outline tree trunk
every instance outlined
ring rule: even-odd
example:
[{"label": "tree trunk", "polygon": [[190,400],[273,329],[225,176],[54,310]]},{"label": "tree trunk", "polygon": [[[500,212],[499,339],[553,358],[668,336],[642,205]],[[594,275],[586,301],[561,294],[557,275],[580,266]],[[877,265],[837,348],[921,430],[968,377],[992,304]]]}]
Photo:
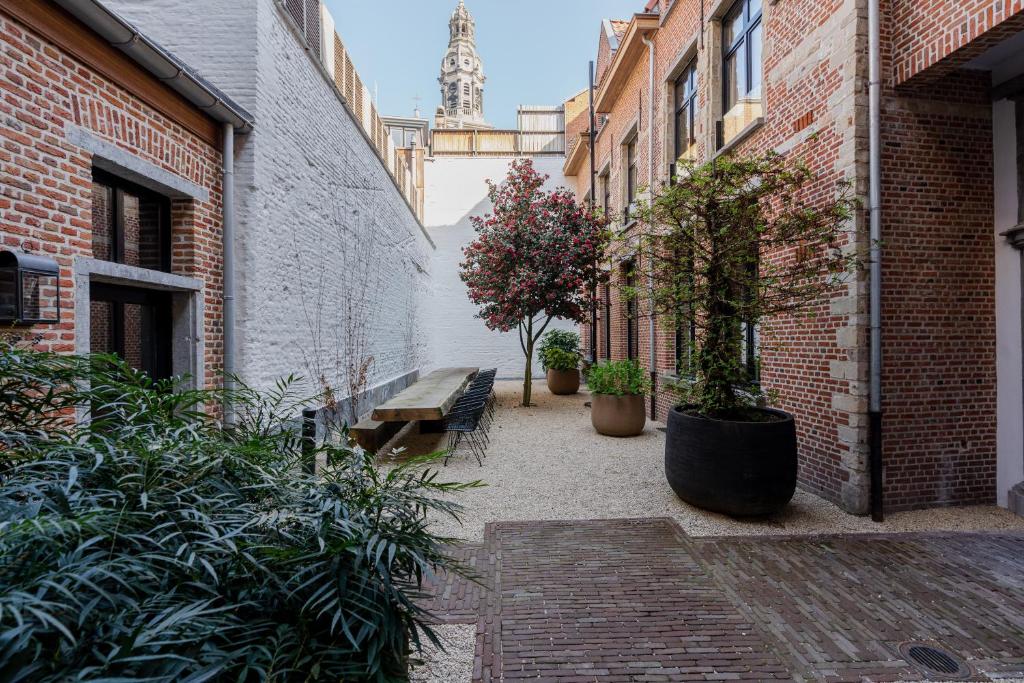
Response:
[{"label": "tree trunk", "polygon": [[534,342],[532,324],[532,319],[527,327],[527,335],[525,353],[526,357],[525,372],[523,390],[522,407],[529,407],[532,395],[532,361],[534,346]]}]

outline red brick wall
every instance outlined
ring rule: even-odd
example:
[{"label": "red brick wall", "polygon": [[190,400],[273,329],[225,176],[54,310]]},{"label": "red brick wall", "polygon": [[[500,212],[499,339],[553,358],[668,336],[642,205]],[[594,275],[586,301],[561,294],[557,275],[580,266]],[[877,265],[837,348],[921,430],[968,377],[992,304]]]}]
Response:
[{"label": "red brick wall", "polygon": [[996,439],[995,308],[991,102],[988,96],[988,74],[962,74],[910,92],[889,92],[883,104],[884,234],[883,347],[884,364],[883,387],[885,480],[886,504],[892,510],[942,504],[991,503],[995,500]]},{"label": "red brick wall", "polygon": [[[1024,0],[889,0],[883,15],[891,31],[892,62],[888,65],[893,85],[899,85],[937,64],[959,50],[978,43],[979,39],[1006,20],[1016,18],[1024,11]],[[1019,22],[1015,22],[1014,30],[1020,30]]]},{"label": "red brick wall", "polygon": [[[860,446],[863,423],[863,376],[857,363],[862,349],[839,347],[840,330],[850,321],[849,306],[833,309],[845,290],[823,298],[806,317],[776,320],[763,326],[763,385],[780,393],[780,407],[795,413],[799,430],[802,484],[828,498],[863,512],[864,495],[844,491],[852,467],[864,468]],[[808,37],[843,5],[841,1],[791,0],[772,5],[765,15],[764,126],[738,147],[737,155],[786,146],[789,153],[809,163],[822,177],[807,193],[823,200],[834,196],[837,180],[853,175],[853,112],[842,119],[832,104],[843,86],[853,95],[854,85],[843,80],[841,59],[823,60],[813,68],[795,62],[795,51],[815,52]],[[664,150],[672,148],[672,76],[690,57],[696,45],[700,111],[697,124],[698,158],[709,159],[714,135],[710,108],[719,96],[709,74],[708,60],[712,58],[712,34],[700,38],[700,5],[695,2],[677,0],[656,34],[654,148],[655,186],[668,181],[669,154]],[[596,144],[599,169],[610,161],[614,213],[622,212],[621,144],[628,129],[639,119],[638,169],[641,185],[649,184],[648,103],[648,63],[645,49]],[[657,319],[655,337],[656,363],[658,373],[657,418],[663,421],[676,399],[665,387],[662,376],[675,373],[675,331]],[[626,356],[624,307],[615,294],[612,313],[614,358]],[[650,346],[649,319],[641,305],[639,360],[647,367]],[[618,262],[630,255],[628,239],[616,247],[613,259]],[[773,254],[767,258],[784,258],[786,254]],[[849,486],[863,488],[862,481]]]},{"label": "red brick wall", "polygon": [[201,279],[205,284],[205,339],[207,383],[215,384],[222,351],[221,306],[221,199],[219,151],[94,70],[0,11],[0,115],[5,123],[0,128],[0,239],[5,248],[20,248],[53,256],[61,265],[62,320],[59,326],[41,326],[26,332],[42,337],[40,348],[73,353],[76,339],[74,301],[73,263],[76,258],[92,256],[92,155],[66,141],[66,125],[76,124],[140,158],[210,190],[210,201],[173,200],[173,272]]},{"label": "red brick wall", "polygon": [[[1023,27],[1022,2],[891,0],[883,16],[883,73],[892,74],[884,96],[884,331],[885,497],[889,510],[937,505],[993,502],[995,493],[995,355],[991,111],[985,75],[958,74],[954,68]],[[732,152],[741,155],[774,148],[807,162],[820,178],[807,195],[824,201],[834,196],[837,180],[850,180],[861,197],[866,193],[866,16],[846,15],[842,0],[791,0],[766,4],[763,101],[765,124]],[[802,485],[857,512],[866,511],[867,291],[856,280],[824,297],[805,317],[776,319],[763,324],[763,385],[779,392],[781,406],[797,415]],[[670,74],[697,33],[699,4],[678,0],[657,33],[655,144],[656,184],[667,179],[665,147],[671,144]],[[647,56],[638,63],[598,142],[598,166],[611,159],[614,210],[620,211],[620,146],[625,129],[642,113],[638,162],[642,185],[647,183]],[[709,48],[699,49],[700,105],[704,111],[720,97],[707,77]],[[674,367],[674,333],[659,327],[656,339],[659,372]],[[613,345],[616,357],[625,357],[625,327],[618,298],[613,295]],[[849,246],[867,248],[865,214],[852,224]],[[709,159],[710,115],[698,133],[699,159]],[[647,320],[640,324],[641,360],[646,364]],[[658,418],[672,406],[671,396],[658,395]],[[627,258],[629,247],[620,243],[614,259]],[[705,32],[708,47],[714,32]]]}]

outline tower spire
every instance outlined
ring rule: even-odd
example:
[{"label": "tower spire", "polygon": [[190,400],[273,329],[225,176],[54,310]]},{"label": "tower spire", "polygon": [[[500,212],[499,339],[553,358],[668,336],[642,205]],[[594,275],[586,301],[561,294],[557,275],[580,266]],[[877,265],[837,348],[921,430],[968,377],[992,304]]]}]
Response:
[{"label": "tower spire", "polygon": [[447,50],[442,62],[439,80],[441,87],[441,105],[438,109],[436,127],[447,128],[491,128],[484,119],[483,97],[485,78],[481,59],[477,52],[475,40],[475,20],[465,5],[464,0],[459,1],[449,20],[450,38]]}]

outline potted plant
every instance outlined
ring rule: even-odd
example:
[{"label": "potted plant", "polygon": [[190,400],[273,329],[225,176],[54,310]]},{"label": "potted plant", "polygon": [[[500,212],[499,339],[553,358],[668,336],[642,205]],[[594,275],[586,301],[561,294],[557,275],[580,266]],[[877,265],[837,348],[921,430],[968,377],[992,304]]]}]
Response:
[{"label": "potted plant", "polygon": [[798,471],[795,421],[791,414],[765,407],[766,397],[759,384],[760,349],[772,341],[759,339],[759,324],[779,316],[794,316],[827,299],[857,264],[855,240],[845,234],[855,207],[847,186],[839,182],[834,189],[804,166],[772,152],[752,158],[732,160],[721,158],[703,166],[685,162],[675,183],[662,189],[646,210],[647,225],[658,226],[640,247],[650,256],[652,283],[649,299],[656,313],[690,332],[689,375],[675,386],[680,403],[668,414],[665,459],[667,481],[680,498],[699,507],[735,516],[755,516],[773,513],[787,505],[795,491]]},{"label": "potted plant", "polygon": [[643,432],[646,422],[646,411],[645,396],[649,393],[651,386],[647,371],[635,361],[628,360],[602,362],[591,367],[588,376],[588,387],[592,395],[591,417],[594,428],[600,434],[619,437],[635,436]]},{"label": "potted plant", "polygon": [[579,366],[580,361],[579,344],[579,335],[573,331],[561,330],[552,330],[544,335],[539,346],[539,352],[541,364],[546,373],[547,385],[552,393],[558,395],[570,395],[578,392],[580,385],[580,377]]}]

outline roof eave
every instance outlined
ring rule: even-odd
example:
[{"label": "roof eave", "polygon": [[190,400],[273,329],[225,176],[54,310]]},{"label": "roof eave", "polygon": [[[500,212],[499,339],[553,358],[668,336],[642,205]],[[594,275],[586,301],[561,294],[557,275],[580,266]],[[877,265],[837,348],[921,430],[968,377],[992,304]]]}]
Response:
[{"label": "roof eave", "polygon": [[629,77],[629,72],[635,64],[641,53],[643,47],[642,38],[656,32],[660,23],[658,14],[646,13],[635,14],[631,20],[623,39],[606,72],[595,99],[595,110],[600,113],[609,113]]},{"label": "roof eave", "polygon": [[252,130],[255,121],[249,113],[210,83],[198,75],[185,63],[140,32],[131,24],[96,0],[54,0],[55,3],[113,46],[120,50],[140,66],[217,122],[228,123],[241,132]]}]

